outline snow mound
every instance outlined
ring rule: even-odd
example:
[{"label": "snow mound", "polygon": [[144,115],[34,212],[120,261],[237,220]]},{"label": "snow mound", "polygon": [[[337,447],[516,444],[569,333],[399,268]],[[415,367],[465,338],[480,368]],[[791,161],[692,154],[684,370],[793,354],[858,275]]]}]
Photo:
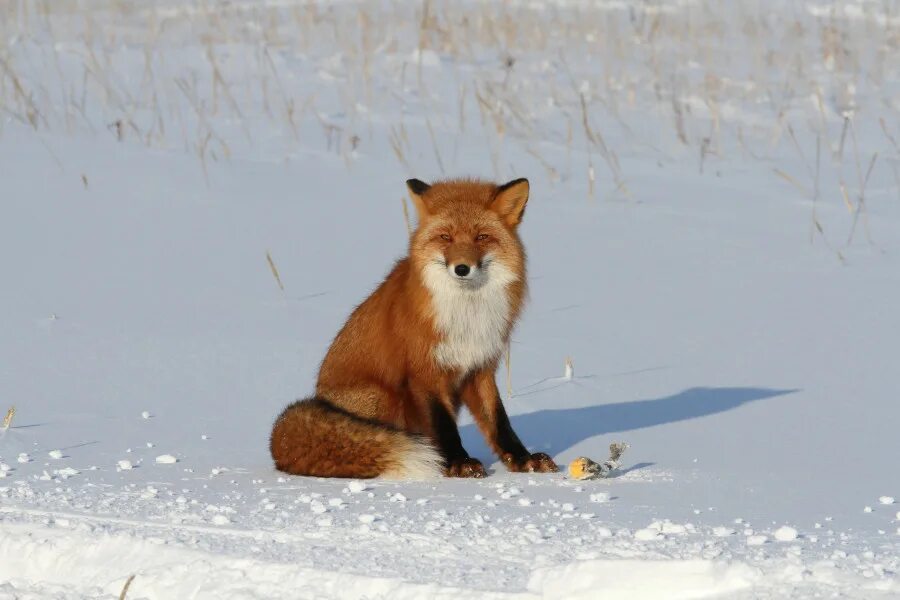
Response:
[{"label": "snow mound", "polygon": [[741,563],[730,564],[701,560],[677,560],[665,561],[643,560],[589,560],[555,568],[542,569],[534,572],[527,588],[543,597],[567,598],[571,600],[602,598],[606,600],[626,599],[631,600],[666,598],[672,600],[697,598],[734,593],[751,587],[758,577],[756,571]]},{"label": "snow mound", "polygon": [[[427,597],[447,600],[473,596],[473,591],[430,584],[413,584],[397,578],[367,577],[320,569],[302,568],[290,563],[276,563],[217,554],[209,554],[186,548],[160,544],[153,540],[102,532],[91,534],[27,525],[3,524],[4,534],[0,540],[0,581],[12,581],[13,597],[18,597],[21,589],[30,589],[35,597],[41,597],[39,591],[47,586],[61,586],[64,591],[51,597],[68,600],[76,598],[118,596],[125,581],[131,574],[137,574],[129,589],[128,597],[160,599],[184,597],[184,590],[203,590],[198,597],[278,600],[298,597],[298,590],[303,590],[302,597],[329,598],[383,597],[401,600]],[[500,598],[508,595],[478,592],[480,598]],[[215,525],[226,525],[228,519],[213,519]]]},{"label": "snow mound", "polygon": [[775,531],[774,534],[775,539],[783,542],[796,540],[798,536],[797,530],[791,527],[787,526],[783,526]]}]

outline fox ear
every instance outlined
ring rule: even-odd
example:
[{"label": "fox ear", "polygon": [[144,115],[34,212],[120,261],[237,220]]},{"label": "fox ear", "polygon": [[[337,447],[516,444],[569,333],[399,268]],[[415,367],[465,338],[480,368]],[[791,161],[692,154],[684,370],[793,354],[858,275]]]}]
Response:
[{"label": "fox ear", "polygon": [[410,197],[416,209],[418,215],[420,219],[428,215],[429,211],[424,199],[423,195],[432,187],[428,184],[418,179],[410,179],[406,181]]},{"label": "fox ear", "polygon": [[529,195],[529,181],[523,177],[509,182],[503,185],[498,187],[490,207],[495,212],[510,226],[517,226],[521,221]]}]

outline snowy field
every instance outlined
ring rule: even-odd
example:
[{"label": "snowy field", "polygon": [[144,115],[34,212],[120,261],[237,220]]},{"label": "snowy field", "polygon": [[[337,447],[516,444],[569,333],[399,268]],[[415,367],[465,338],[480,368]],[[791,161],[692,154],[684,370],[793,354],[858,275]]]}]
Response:
[{"label": "snowy field", "polygon": [[[0,416],[15,405],[11,426],[0,434],[0,598],[118,598],[131,575],[127,598],[850,598],[900,598],[900,399],[897,392],[900,312],[900,2],[571,0],[426,2],[0,0]],[[279,476],[266,446],[272,421],[285,404],[312,391],[319,362],[340,324],[406,250],[405,178],[529,177],[533,195],[521,230],[530,258],[531,299],[498,379],[514,427],[531,450],[548,452],[562,465],[580,455],[602,461],[612,440],[632,444],[614,478],[592,481],[504,472],[465,414],[460,429],[468,451],[492,466],[487,479],[422,482],[354,482]]]}]

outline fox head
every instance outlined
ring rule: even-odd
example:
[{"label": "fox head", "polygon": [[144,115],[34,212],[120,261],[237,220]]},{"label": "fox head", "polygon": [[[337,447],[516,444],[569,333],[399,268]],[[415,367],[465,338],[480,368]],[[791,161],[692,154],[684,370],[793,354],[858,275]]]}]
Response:
[{"label": "fox head", "polygon": [[524,284],[525,268],[525,254],[517,232],[529,195],[529,182],[523,178],[501,185],[475,180],[449,180],[430,185],[416,179],[407,180],[408,190],[418,216],[418,226],[411,238],[410,254],[414,264],[421,273],[428,275],[431,280],[466,290],[478,290],[489,284],[497,284],[502,287],[515,280]]}]

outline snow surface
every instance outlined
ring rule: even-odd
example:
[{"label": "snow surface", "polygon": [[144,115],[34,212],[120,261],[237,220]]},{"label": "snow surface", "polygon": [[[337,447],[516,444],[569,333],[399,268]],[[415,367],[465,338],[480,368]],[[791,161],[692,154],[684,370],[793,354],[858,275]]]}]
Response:
[{"label": "snow surface", "polygon": [[[81,11],[64,4],[0,4],[0,412],[17,407],[10,429],[0,432],[0,598],[117,598],[131,574],[130,598],[635,598],[900,597],[900,515],[896,511],[900,416],[895,374],[900,326],[899,52],[891,3],[849,2],[629,3],[568,0],[500,3],[422,3],[98,2]],[[271,422],[286,403],[311,391],[320,359],[345,317],[405,251],[404,179],[447,176],[530,177],[532,195],[521,231],[530,257],[531,301],[513,337],[508,412],[524,443],[564,464],[581,455],[603,461],[613,440],[631,444],[612,478],[575,482],[563,475],[507,474],[491,455],[467,414],[460,421],[465,446],[490,467],[487,479],[428,482],[343,481],[288,477],[273,470],[266,448]]]}]

